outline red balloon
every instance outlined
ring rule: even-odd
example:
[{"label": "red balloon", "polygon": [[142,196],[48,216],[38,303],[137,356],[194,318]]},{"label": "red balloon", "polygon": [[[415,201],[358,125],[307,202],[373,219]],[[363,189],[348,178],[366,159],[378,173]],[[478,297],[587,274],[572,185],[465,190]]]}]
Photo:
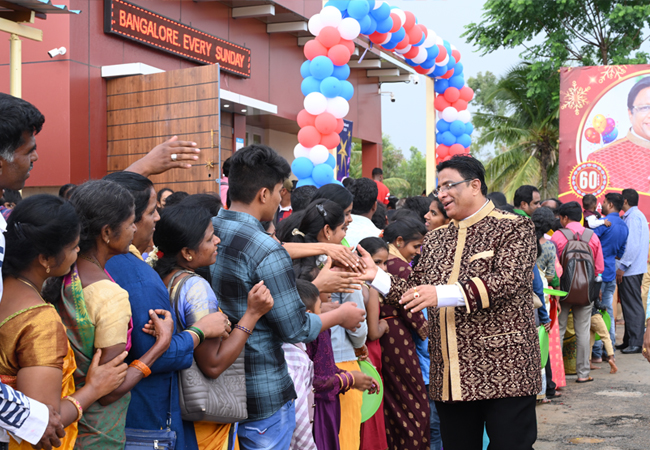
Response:
[{"label": "red balloon", "polygon": [[449,153],[450,147],[441,144],[436,148],[436,152],[438,156],[438,158],[443,158],[449,155]]},{"label": "red balloon", "polygon": [[438,55],[435,59],[435,62],[442,62],[445,58],[447,55],[447,51],[445,47],[441,45],[438,45],[439,50],[439,54]]},{"label": "red balloon", "polygon": [[340,142],[340,137],[338,133],[332,132],[334,133],[326,134],[328,135],[323,135],[320,141],[320,144],[325,146],[328,149],[333,149],[337,147]]},{"label": "red balloon", "polygon": [[446,157],[442,160],[444,161],[447,161],[451,159],[452,156],[451,155]]},{"label": "red balloon", "polygon": [[443,95],[437,95],[434,101],[434,108],[438,111],[443,111],[443,110],[451,105],[444,97]]},{"label": "red balloon", "polygon": [[297,118],[297,122],[300,128],[303,128],[309,126],[314,126],[315,124],[316,116],[313,115],[309,113],[304,109],[298,113]]},{"label": "red balloon", "polygon": [[325,48],[330,48],[339,43],[341,39],[340,33],[337,28],[331,26],[323,27],[316,38]]},{"label": "red balloon", "polygon": [[452,145],[449,149],[450,156],[451,155],[460,155],[465,153],[465,148],[460,144],[457,143]]},{"label": "red balloon", "polygon": [[453,103],[460,99],[460,90],[454,87],[448,87],[443,94],[445,98],[448,102]]},{"label": "red balloon", "polygon": [[397,14],[391,12],[390,17],[392,18],[393,22],[393,26],[389,32],[394,33],[400,29],[402,25],[402,22],[400,18]]},{"label": "red balloon", "polygon": [[396,49],[401,50],[405,49],[410,43],[410,40],[408,35],[405,35],[402,41],[399,41],[401,42],[397,44]]},{"label": "red balloon", "polygon": [[458,62],[459,62],[461,58],[461,54],[460,53],[458,50],[452,50],[452,55],[457,63]]},{"label": "red balloon", "polygon": [[375,32],[371,34],[368,37],[370,41],[376,44],[380,44],[385,41],[388,36],[388,33],[381,33]]},{"label": "red balloon", "polygon": [[338,44],[333,47],[328,51],[327,55],[332,61],[336,66],[341,66],[346,64],[350,61],[351,53],[348,48],[344,45]]},{"label": "red balloon", "polygon": [[406,32],[409,37],[411,43],[412,41],[414,44],[418,44],[422,39],[422,35],[423,35],[422,31],[419,27],[415,26]]},{"label": "red balloon", "polygon": [[337,125],[335,131],[336,133],[340,133],[343,131],[344,125],[344,120],[342,119],[337,119]]},{"label": "red balloon", "polygon": [[451,106],[455,108],[458,111],[466,110],[468,106],[468,105],[467,101],[460,99],[455,102],[453,102]]},{"label": "red balloon", "polygon": [[417,24],[416,26],[420,27],[426,39],[428,36],[428,30],[426,26],[422,24]]},{"label": "red balloon", "polygon": [[415,25],[416,19],[413,13],[409,11],[404,11],[404,13],[406,17],[406,19],[403,26],[404,26],[405,30],[409,30]]},{"label": "red balloon", "polygon": [[448,79],[452,77],[454,73],[454,69],[449,69],[445,74],[441,76],[441,78],[446,79]]},{"label": "red balloon", "polygon": [[318,56],[327,56],[328,50],[318,41],[315,39],[307,42],[304,47],[304,51],[305,57],[311,61]]},{"label": "red balloon", "polygon": [[315,127],[320,134],[327,135],[333,133],[335,130],[337,125],[337,121],[335,117],[329,113],[325,112],[315,117]]},{"label": "red balloon", "polygon": [[469,86],[465,86],[460,89],[460,98],[468,102],[472,100],[474,96],[474,92]]},{"label": "red balloon", "polygon": [[411,59],[415,57],[419,54],[419,47],[415,46],[403,55],[405,59]]},{"label": "red balloon", "polygon": [[416,66],[412,68],[418,73],[424,75],[425,75],[432,69],[428,69],[421,67],[423,66]]},{"label": "red balloon", "polygon": [[298,131],[298,142],[306,148],[311,148],[319,144],[321,139],[321,135],[318,131],[314,126],[307,126]]},{"label": "red balloon", "polygon": [[354,53],[355,49],[355,44],[353,41],[349,40],[341,39],[340,44],[346,46],[344,47],[348,48],[351,54]]},{"label": "red balloon", "polygon": [[596,144],[600,143],[600,133],[593,128],[588,128],[585,132],[585,138],[590,142]]}]

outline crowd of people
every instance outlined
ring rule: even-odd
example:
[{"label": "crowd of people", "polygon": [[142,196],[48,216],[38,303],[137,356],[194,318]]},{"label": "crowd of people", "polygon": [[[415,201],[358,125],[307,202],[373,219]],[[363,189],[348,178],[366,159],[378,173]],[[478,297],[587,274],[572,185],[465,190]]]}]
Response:
[{"label": "crowd of people", "polygon": [[[510,206],[501,193],[488,193],[483,165],[470,156],[457,156],[438,165],[438,188],[428,195],[396,200],[382,181],[382,169],[374,169],[373,178],[347,179],[341,184],[295,187],[288,162],[269,147],[254,144],[237,151],[224,165],[218,192],[191,195],[166,188],[156,190],[148,176],[184,166],[197,157],[194,143],[170,139],[125,170],[78,185],[64,185],[57,196],[41,194],[20,199],[11,193],[22,188],[37,158],[36,137],[45,120],[36,107],[22,100],[0,93],[0,188],[5,189],[0,230],[2,277],[0,315],[0,427],[10,433],[0,437],[10,448],[123,449],[145,434],[165,431],[177,449],[298,449],[331,450],[446,449],[480,449],[488,439],[493,448],[531,449],[537,437],[535,405],[561,395],[567,356],[552,351],[544,368],[540,365],[539,325],[558,343],[575,334],[577,382],[591,382],[590,368],[606,359],[615,373],[614,294],[617,288],[626,328],[621,353],[642,353],[650,360],[641,290],[650,246],[646,219],[638,209],[638,194],[630,189],[605,195],[601,218],[591,197],[584,197],[584,205],[542,199],[534,186],[519,187]],[[225,389],[216,393],[220,412],[245,407],[245,418],[217,421],[218,413],[190,414],[191,395],[184,386],[222,379],[232,372]],[[363,420],[364,398],[381,395],[378,409]],[[545,286],[571,289],[566,303],[544,293]],[[583,265],[570,254],[583,244],[591,257]],[[590,270],[586,288],[572,274]],[[609,332],[603,318],[606,312],[612,320]],[[363,369],[370,363],[378,376]]]}]

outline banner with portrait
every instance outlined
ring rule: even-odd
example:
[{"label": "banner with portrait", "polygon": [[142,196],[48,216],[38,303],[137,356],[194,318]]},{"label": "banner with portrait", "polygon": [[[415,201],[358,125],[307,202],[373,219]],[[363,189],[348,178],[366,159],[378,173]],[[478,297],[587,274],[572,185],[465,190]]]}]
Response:
[{"label": "banner with portrait", "polygon": [[619,192],[630,187],[639,193],[639,207],[650,219],[650,65],[621,65],[572,68],[562,68],[560,86],[559,198],[562,202],[581,201],[584,195],[592,194],[597,197],[599,211],[606,192]]}]

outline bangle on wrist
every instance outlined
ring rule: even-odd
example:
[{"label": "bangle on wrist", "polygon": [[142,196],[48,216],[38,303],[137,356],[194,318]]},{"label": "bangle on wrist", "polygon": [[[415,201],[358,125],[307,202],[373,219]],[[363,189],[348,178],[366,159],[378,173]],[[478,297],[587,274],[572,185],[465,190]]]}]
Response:
[{"label": "bangle on wrist", "polygon": [[252,330],[249,329],[241,325],[237,324],[233,326],[233,328],[238,329],[246,333],[250,336],[252,336]]},{"label": "bangle on wrist", "polygon": [[83,413],[83,409],[80,403],[74,397],[70,396],[67,396],[63,398],[63,400],[67,400],[73,404],[73,405],[77,410],[77,417],[75,420],[77,423],[82,417]]},{"label": "bangle on wrist", "polygon": [[195,332],[198,336],[199,338],[199,344],[203,343],[205,339],[205,335],[202,330],[195,326],[191,326],[186,329],[186,330]]},{"label": "bangle on wrist", "polygon": [[200,345],[200,336],[196,332],[192,330],[187,329],[183,331],[190,333],[193,337],[194,335],[199,343]]},{"label": "bangle on wrist", "polygon": [[148,377],[151,373],[151,372],[150,368],[139,360],[134,360],[130,365],[129,363],[129,367],[132,367],[142,372],[144,376],[144,378]]}]

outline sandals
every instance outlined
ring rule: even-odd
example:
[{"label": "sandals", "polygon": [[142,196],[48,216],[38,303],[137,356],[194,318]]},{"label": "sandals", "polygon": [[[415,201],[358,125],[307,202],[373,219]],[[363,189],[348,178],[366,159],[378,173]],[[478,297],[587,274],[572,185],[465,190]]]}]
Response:
[{"label": "sandals", "polygon": [[590,382],[594,380],[592,377],[588,377],[587,379],[583,379],[583,380],[578,379],[577,378],[576,383],[585,383]]}]

